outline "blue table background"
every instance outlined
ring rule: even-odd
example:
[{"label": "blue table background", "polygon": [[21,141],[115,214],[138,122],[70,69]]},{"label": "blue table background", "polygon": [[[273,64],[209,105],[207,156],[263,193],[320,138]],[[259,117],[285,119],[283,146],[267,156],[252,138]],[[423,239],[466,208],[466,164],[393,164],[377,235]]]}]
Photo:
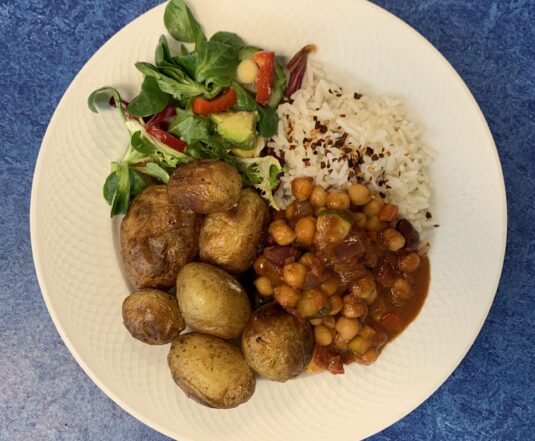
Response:
[{"label": "blue table background", "polygon": [[[55,330],[42,299],[33,268],[29,235],[29,199],[33,171],[41,140],[54,110],[64,91],[83,64],[104,42],[127,23],[159,2],[155,0],[94,0],[90,2],[59,0],[0,0],[0,7],[0,95],[0,128],[2,159],[0,167],[0,441],[65,440],[168,440],[119,408],[98,389],[75,362]],[[420,407],[398,423],[372,438],[376,440],[422,440],[435,439],[468,440],[532,440],[535,436],[535,166],[533,159],[535,131],[535,2],[531,0],[373,0],[416,28],[445,55],[465,80],[481,106],[495,138],[504,169],[509,209],[509,231],[504,271],[494,305],[479,337],[463,362],[443,386]]]}]

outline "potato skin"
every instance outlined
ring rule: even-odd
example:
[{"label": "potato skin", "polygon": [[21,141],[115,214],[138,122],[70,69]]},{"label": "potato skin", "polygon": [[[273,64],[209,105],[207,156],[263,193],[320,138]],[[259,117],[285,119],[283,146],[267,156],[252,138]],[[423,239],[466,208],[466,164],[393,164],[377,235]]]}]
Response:
[{"label": "potato skin", "polygon": [[273,302],[261,307],[254,312],[242,336],[242,349],[247,363],[259,374],[273,381],[284,382],[301,374],[306,368],[311,358],[314,345],[313,335],[310,324],[306,321],[301,321]]},{"label": "potato skin", "polygon": [[121,252],[127,276],[131,283],[137,288],[157,288],[167,290],[174,286],[178,272],[182,267],[196,256],[198,251],[198,235],[200,228],[200,220],[197,214],[190,211],[182,210],[170,203],[165,185],[155,185],[147,188],[135,198],[121,224],[120,237]]},{"label": "potato skin", "polygon": [[133,337],[148,344],[155,345],[167,344],[177,337],[185,328],[185,322],[180,312],[177,301],[175,296],[159,290],[153,289],[143,289],[129,295],[124,301],[122,307],[123,323]]},{"label": "potato skin", "polygon": [[201,214],[208,214],[227,210],[238,202],[242,184],[241,177],[234,167],[222,161],[216,160],[195,160],[177,168],[173,173],[168,183],[168,194],[172,203],[184,209],[188,209]]},{"label": "potato skin", "polygon": [[217,337],[196,332],[180,335],[172,344],[168,356],[168,364],[175,382],[189,397],[206,406],[223,409],[235,407],[247,401],[254,392],[256,384],[255,374],[245,361],[239,348]]},{"label": "potato skin", "polygon": [[247,296],[239,282],[226,272],[211,265],[195,262],[184,266],[177,277],[176,288],[177,299],[183,316],[186,322],[193,330],[217,336],[226,339],[239,338],[251,315],[251,307]]},{"label": "potato skin", "polygon": [[237,205],[226,211],[212,214],[205,217],[201,227],[199,239],[199,252],[202,260],[215,265],[231,273],[240,273],[245,271],[250,267],[257,252],[258,245],[262,238],[263,228],[268,220],[268,209],[266,204],[254,190],[246,189],[241,191]]}]

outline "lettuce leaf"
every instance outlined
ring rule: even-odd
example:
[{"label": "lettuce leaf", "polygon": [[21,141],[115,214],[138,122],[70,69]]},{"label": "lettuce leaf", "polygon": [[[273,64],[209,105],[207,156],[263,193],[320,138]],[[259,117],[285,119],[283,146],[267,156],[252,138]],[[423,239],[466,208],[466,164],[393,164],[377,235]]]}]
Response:
[{"label": "lettuce leaf", "polygon": [[260,158],[235,158],[238,164],[238,168],[243,177],[250,185],[259,190],[261,194],[275,210],[280,210],[274,199],[273,192],[278,186],[278,175],[284,171],[278,160],[272,156],[265,156]]}]

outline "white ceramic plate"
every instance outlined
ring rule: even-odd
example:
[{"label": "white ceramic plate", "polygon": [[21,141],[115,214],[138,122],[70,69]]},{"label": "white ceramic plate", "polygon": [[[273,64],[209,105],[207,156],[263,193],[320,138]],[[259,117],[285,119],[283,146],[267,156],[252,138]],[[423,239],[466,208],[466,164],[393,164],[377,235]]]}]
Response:
[{"label": "white ceramic plate", "polygon": [[167,347],[150,347],[132,339],[122,325],[121,304],[129,289],[121,270],[117,240],[101,190],[111,159],[119,159],[127,143],[127,133],[113,110],[96,115],[87,110],[86,99],[92,90],[104,85],[116,86],[127,98],[134,96],[141,82],[133,63],[152,59],[159,35],[163,32],[163,5],[151,10],[121,30],[95,54],[72,82],[53,116],[42,145],[34,177],[31,206],[31,234],[36,269],[43,295],[56,327],[72,354],[95,383],[120,406],[153,428],[182,441],[233,440],[353,440],[371,435],[390,425],[418,406],[446,380],[469,349],[487,316],[501,272],[506,236],[506,202],[501,168],[491,133],[472,95],[447,61],[413,29],[372,3],[352,0],[284,0],[258,1],[242,0],[192,1],[195,12],[208,35],[219,30],[237,31],[246,41],[290,55],[308,42],[319,46],[316,56],[335,79],[365,91],[396,95],[406,100],[411,116],[425,128],[424,141],[439,152],[430,172],[434,191],[433,214],[440,221],[431,250],[432,281],[428,299],[416,321],[369,367],[351,365],[343,377],[326,374],[304,377],[281,384],[260,380],[252,400],[233,410],[210,410],[191,401],[174,385],[166,364]]}]

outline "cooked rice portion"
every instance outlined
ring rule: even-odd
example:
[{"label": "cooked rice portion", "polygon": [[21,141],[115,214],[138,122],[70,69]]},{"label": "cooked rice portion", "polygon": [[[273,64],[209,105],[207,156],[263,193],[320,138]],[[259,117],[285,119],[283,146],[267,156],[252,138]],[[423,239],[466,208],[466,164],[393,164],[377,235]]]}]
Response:
[{"label": "cooked rice portion", "polygon": [[291,181],[296,176],[312,176],[317,184],[330,188],[346,188],[349,182],[363,182],[374,191],[386,195],[386,200],[399,206],[401,216],[410,220],[419,232],[435,223],[429,212],[431,194],[427,169],[432,160],[433,152],[421,144],[419,128],[405,118],[405,108],[400,100],[386,97],[365,96],[353,91],[346,91],[334,84],[327,82],[320,65],[310,61],[302,89],[296,92],[290,101],[282,104],[278,107],[279,123],[278,132],[267,145],[285,161],[288,172],[281,177],[281,184],[274,197],[283,209],[291,199]]}]

